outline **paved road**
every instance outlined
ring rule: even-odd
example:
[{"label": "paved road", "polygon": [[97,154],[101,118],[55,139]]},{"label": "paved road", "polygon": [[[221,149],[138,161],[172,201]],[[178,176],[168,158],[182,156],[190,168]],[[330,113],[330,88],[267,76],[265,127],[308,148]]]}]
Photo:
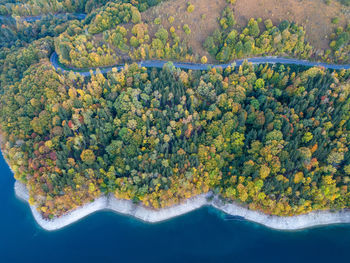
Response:
[{"label": "paved road", "polygon": [[[350,69],[350,64],[343,65],[322,63],[323,62],[315,62],[304,60],[294,59],[279,57],[258,57],[252,58],[245,59],[249,62],[256,64],[267,64],[265,63],[273,64],[279,63],[281,64],[292,65],[307,66],[307,67],[320,66],[329,69],[339,70],[340,69]],[[226,68],[234,63],[238,66],[242,65],[244,59],[239,59],[226,64],[203,64],[195,63],[173,62],[172,63],[175,67],[183,69],[200,70],[206,70],[210,67],[220,68]],[[58,61],[58,57],[56,51],[51,55],[50,60],[54,67],[63,71],[69,71],[78,72],[84,76],[90,76],[91,72],[96,73],[97,68],[83,70],[79,69],[71,68],[67,67],[63,68],[59,65]],[[162,68],[169,61],[150,60],[142,61],[137,64],[140,66],[151,68]],[[66,16],[73,19],[77,19],[81,20],[85,18],[87,14],[79,13],[67,14],[61,13],[63,14],[54,14],[53,16],[60,18]],[[101,73],[106,73],[110,71],[114,68],[119,70],[125,66],[123,65],[115,65],[108,67],[100,68]],[[33,22],[41,19],[44,16],[40,15],[39,16],[23,17],[21,19],[28,22]],[[0,19],[6,17],[0,15]]]},{"label": "paved road", "polygon": [[[350,64],[342,65],[322,63],[320,62],[315,62],[304,60],[293,59],[278,57],[257,57],[255,58],[251,58],[245,59],[249,62],[256,64],[275,64],[277,63],[289,65],[296,65],[310,67],[316,66],[320,66],[329,69],[333,69],[337,70],[344,69],[350,69]],[[183,69],[200,70],[206,70],[210,67],[219,68],[226,68],[234,64],[238,66],[242,65],[244,59],[240,59],[226,64],[205,64],[193,63],[175,62],[171,62],[175,67]],[[67,67],[63,68],[58,62],[58,57],[56,51],[51,55],[50,60],[55,69],[59,69],[63,72],[68,71],[79,72],[80,75],[85,76],[91,76],[91,72],[95,74],[98,68],[85,69],[87,70]],[[139,66],[150,68],[161,68],[170,61],[150,60],[138,62]],[[125,65],[115,65],[109,67],[99,68],[101,73],[106,73],[110,71],[114,68],[118,70],[122,69]]]}]

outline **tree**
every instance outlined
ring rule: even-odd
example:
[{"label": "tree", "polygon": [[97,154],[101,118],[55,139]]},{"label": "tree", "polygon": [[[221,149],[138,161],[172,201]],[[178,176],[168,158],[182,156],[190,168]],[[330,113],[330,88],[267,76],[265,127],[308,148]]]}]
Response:
[{"label": "tree", "polygon": [[309,132],[306,132],[303,137],[302,140],[302,141],[306,143],[312,140],[313,138],[313,134]]},{"label": "tree", "polygon": [[328,163],[333,164],[339,164],[343,159],[344,161],[344,154],[345,153],[341,152],[332,151],[328,156],[327,161]]},{"label": "tree", "polygon": [[136,9],[132,8],[132,17],[131,19],[132,23],[136,24],[140,22],[141,22],[141,16],[140,12]]},{"label": "tree", "polygon": [[156,32],[155,36],[159,39],[165,44],[167,42],[168,38],[168,34],[167,30],[162,27]]},{"label": "tree", "polygon": [[263,89],[265,87],[265,83],[263,79],[260,78],[256,80],[255,84],[255,88],[258,90]]},{"label": "tree", "polygon": [[255,37],[257,37],[259,35],[260,31],[259,26],[256,20],[252,18],[251,18],[249,22],[248,23],[249,34]]},{"label": "tree", "polygon": [[344,165],[344,170],[347,175],[350,175],[350,165],[346,165],[345,167]]},{"label": "tree", "polygon": [[279,141],[283,140],[283,135],[281,131],[277,130],[274,130],[270,132],[266,135],[265,140],[267,142],[274,140]]},{"label": "tree", "polygon": [[92,150],[88,149],[84,150],[83,150],[80,156],[82,161],[87,164],[90,165],[91,165],[95,162],[96,158],[94,152]]},{"label": "tree", "polygon": [[268,19],[264,21],[264,22],[266,29],[271,29],[273,27],[273,23],[272,23],[271,19]]},{"label": "tree", "polygon": [[269,176],[271,169],[265,165],[263,165],[260,167],[259,174],[260,176],[263,180]]},{"label": "tree", "polygon": [[302,172],[297,172],[294,176],[293,182],[296,184],[300,183],[304,178],[304,176]]}]

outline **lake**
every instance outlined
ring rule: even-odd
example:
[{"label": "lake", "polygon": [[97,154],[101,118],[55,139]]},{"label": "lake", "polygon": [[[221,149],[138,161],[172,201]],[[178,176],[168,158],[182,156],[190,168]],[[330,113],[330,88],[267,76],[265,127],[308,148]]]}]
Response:
[{"label": "lake", "polygon": [[340,225],[314,228],[300,231],[289,232],[272,230],[254,223],[243,221],[223,221],[223,214],[212,208],[203,208],[183,216],[162,223],[154,224],[144,223],[130,217],[109,212],[98,212],[66,228],[52,232],[48,232],[40,228],[34,220],[27,204],[17,199],[14,193],[14,181],[13,176],[1,155],[0,160],[0,194],[1,206],[0,263],[33,262],[37,263],[46,262],[93,262],[97,263],[108,262],[182,262],[198,262],[202,263],[211,262],[345,262],[349,261],[350,239],[350,225]]}]

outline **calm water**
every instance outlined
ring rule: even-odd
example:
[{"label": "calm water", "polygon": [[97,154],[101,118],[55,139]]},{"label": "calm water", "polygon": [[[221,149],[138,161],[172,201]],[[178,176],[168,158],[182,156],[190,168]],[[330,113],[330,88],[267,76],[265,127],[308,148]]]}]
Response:
[{"label": "calm water", "polygon": [[220,218],[221,214],[210,208],[204,208],[172,220],[158,224],[146,224],[125,216],[109,212],[100,212],[90,216],[62,230],[51,232],[44,231],[34,221],[27,204],[17,199],[14,194],[12,174],[1,156],[0,161],[0,206],[1,210],[0,255],[0,263],[33,262],[37,263],[44,262],[124,262],[223,262],[349,262],[350,238],[350,225],[324,227],[294,232],[274,231],[250,222],[225,221]]}]

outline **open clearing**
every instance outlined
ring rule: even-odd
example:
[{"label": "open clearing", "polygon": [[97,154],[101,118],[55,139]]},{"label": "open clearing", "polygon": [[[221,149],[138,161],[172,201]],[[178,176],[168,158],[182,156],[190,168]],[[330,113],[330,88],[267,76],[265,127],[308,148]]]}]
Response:
[{"label": "open clearing", "polygon": [[[246,24],[250,17],[266,19],[270,18],[274,23],[278,23],[286,19],[290,21],[293,21],[305,28],[307,39],[315,48],[322,49],[328,49],[329,37],[336,27],[345,25],[350,22],[350,8],[343,5],[333,0],[330,5],[326,5],[324,0],[237,0],[235,7],[235,16],[239,24],[243,25]],[[337,25],[332,24],[331,21],[334,17],[339,17],[339,24]]]},{"label": "open clearing", "polygon": [[[161,18],[161,24],[168,29],[172,26],[175,28],[177,34],[180,35],[181,39],[186,39],[191,47],[193,48],[194,52],[200,55],[206,55],[209,59],[209,55],[203,48],[203,44],[206,39],[215,29],[219,27],[217,20],[221,15],[222,11],[227,4],[226,0],[191,0],[190,2],[195,6],[195,10],[191,13],[187,12],[187,6],[188,0],[169,0],[142,13],[142,16],[145,21],[149,23],[151,32],[156,28],[153,23],[154,19],[158,17]],[[191,31],[191,35],[186,35],[183,30],[183,24],[188,24]],[[169,15],[175,18],[174,22],[171,25],[168,20]]]},{"label": "open clearing", "polygon": [[[329,37],[336,27],[345,25],[350,22],[350,8],[344,6],[333,0],[330,5],[326,5],[324,0],[237,0],[236,5],[230,6],[234,11],[235,17],[239,25],[244,26],[251,17],[260,18],[264,20],[269,18],[276,24],[286,19],[297,23],[305,28],[308,41],[317,49],[328,49]],[[187,39],[194,51],[201,56],[205,55],[209,57],[208,53],[203,49],[202,45],[205,40],[215,29],[219,27],[217,20],[220,16],[222,11],[227,5],[226,0],[170,0],[148,10],[142,14],[144,21],[150,25],[151,34],[154,33],[153,20],[158,17],[161,18],[161,24],[168,29],[173,25],[177,32],[183,39]],[[188,24],[191,30],[191,35],[186,35],[182,28],[184,24]],[[195,6],[195,10],[191,13],[187,12],[187,3],[190,2]],[[339,23],[335,25],[331,23],[332,18],[339,17]],[[176,19],[171,25],[168,20],[168,16],[172,16]]]}]

